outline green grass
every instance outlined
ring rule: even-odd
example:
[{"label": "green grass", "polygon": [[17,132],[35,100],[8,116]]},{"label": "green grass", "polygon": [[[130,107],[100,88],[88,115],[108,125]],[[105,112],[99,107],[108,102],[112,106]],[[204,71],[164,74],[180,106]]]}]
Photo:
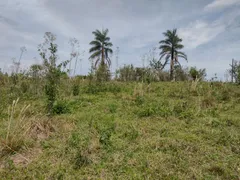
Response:
[{"label": "green grass", "polygon": [[[63,114],[56,115],[49,120],[44,114],[44,98],[26,99],[20,98],[19,106],[16,110],[16,115],[24,104],[31,104],[25,118],[33,119],[28,138],[32,139],[31,143],[20,142],[21,148],[11,153],[1,152],[0,175],[1,179],[225,179],[240,179],[240,90],[238,86],[228,84],[214,83],[211,87],[210,83],[199,83],[196,88],[189,82],[165,82],[150,84],[122,83],[109,83],[103,86],[95,86],[80,85],[80,91],[78,96],[73,96],[61,89],[61,101],[58,106],[64,103],[64,109],[59,108]],[[7,119],[0,115],[0,137],[5,137],[6,133]],[[22,156],[28,159],[20,161]]]}]

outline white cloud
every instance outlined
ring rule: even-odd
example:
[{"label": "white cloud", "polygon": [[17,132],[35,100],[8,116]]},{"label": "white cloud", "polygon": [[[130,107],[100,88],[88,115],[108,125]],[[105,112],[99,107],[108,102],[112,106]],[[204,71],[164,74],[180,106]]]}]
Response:
[{"label": "white cloud", "polygon": [[190,23],[188,27],[183,28],[179,29],[179,34],[182,39],[186,48],[191,49],[195,48],[203,44],[207,43],[213,39],[225,30],[225,25],[215,22],[211,24],[208,23],[204,21],[203,21],[198,20],[193,23]]},{"label": "white cloud", "polygon": [[214,1],[206,6],[205,6],[204,10],[207,11],[217,10],[227,8],[225,7],[229,7],[231,6],[240,4],[240,0],[214,0]]}]

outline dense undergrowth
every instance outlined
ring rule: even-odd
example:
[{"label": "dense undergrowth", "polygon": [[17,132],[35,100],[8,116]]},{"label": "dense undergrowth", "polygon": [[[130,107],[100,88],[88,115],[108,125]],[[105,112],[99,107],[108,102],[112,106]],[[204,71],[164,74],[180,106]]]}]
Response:
[{"label": "dense undergrowth", "polygon": [[5,179],[236,179],[240,179],[240,91],[239,86],[215,82],[211,83],[203,82],[163,82],[147,84],[131,82],[127,83],[119,82],[111,82],[99,84],[66,79],[61,85],[59,90],[58,99],[53,108],[54,115],[50,117],[46,115],[46,99],[43,93],[32,88],[29,83],[12,87],[5,85],[0,88],[0,96],[1,100],[0,109],[0,178]]}]

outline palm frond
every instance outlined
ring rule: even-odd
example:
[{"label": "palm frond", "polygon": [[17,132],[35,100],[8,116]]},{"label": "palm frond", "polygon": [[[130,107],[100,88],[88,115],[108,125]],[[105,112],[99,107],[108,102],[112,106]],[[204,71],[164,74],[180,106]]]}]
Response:
[{"label": "palm frond", "polygon": [[94,47],[90,48],[89,53],[90,53],[101,50],[103,48],[100,46],[92,46]]},{"label": "palm frond", "polygon": [[101,51],[96,51],[96,52],[92,54],[89,58],[89,59],[93,59],[100,56],[101,55]]},{"label": "palm frond", "polygon": [[90,45],[98,46],[101,46],[101,42],[94,40],[96,41],[92,41],[91,40]]}]

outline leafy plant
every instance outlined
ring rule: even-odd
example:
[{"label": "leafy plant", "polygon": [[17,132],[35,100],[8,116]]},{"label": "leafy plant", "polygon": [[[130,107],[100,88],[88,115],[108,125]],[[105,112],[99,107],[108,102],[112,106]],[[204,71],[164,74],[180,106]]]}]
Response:
[{"label": "leafy plant", "polygon": [[206,69],[199,69],[199,70],[195,67],[191,67],[189,71],[189,74],[191,78],[195,81],[197,79],[203,80],[206,76]]},{"label": "leafy plant", "polygon": [[57,115],[61,114],[65,114],[70,112],[70,110],[66,101],[57,101],[53,106],[53,114],[59,114]]},{"label": "leafy plant", "polygon": [[74,96],[78,96],[79,94],[80,88],[79,84],[74,84],[72,88],[72,91]]},{"label": "leafy plant", "polygon": [[47,97],[47,110],[50,115],[54,114],[53,110],[54,102],[55,102],[57,98],[58,88],[60,82],[60,78],[63,72],[62,72],[61,68],[66,66],[69,61],[66,61],[58,65],[56,64],[57,60],[57,44],[54,43],[56,39],[56,36],[50,32],[46,32],[44,36],[45,41],[44,43],[39,45],[39,47],[38,51],[39,51],[44,63],[45,72],[46,74],[46,78],[45,93]]}]

